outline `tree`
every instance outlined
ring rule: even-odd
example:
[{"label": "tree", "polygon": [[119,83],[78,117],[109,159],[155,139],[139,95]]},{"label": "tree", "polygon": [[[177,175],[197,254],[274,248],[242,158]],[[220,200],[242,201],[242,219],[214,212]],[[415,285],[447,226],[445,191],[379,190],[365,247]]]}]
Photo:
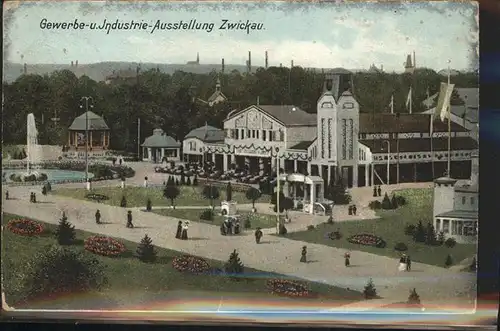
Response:
[{"label": "tree", "polygon": [[365,299],[367,299],[368,300],[377,298],[377,294],[376,289],[374,285],[373,280],[370,278],[367,284],[364,288],[363,292]]},{"label": "tree", "polygon": [[232,187],[230,182],[227,183],[226,192],[226,201],[232,201]]},{"label": "tree", "polygon": [[346,187],[341,179],[340,180],[339,178],[333,186],[334,187],[329,187],[328,192],[327,199],[328,199],[334,202],[334,204],[339,205],[345,205],[350,203],[351,201],[351,197],[349,193],[348,194],[347,189]]},{"label": "tree", "polygon": [[413,235],[413,238],[415,242],[419,242],[422,243],[426,241],[426,232],[424,227],[422,223],[422,221],[419,221]]},{"label": "tree", "polygon": [[290,197],[285,197],[282,202],[282,207],[286,212],[286,217],[288,220],[288,211],[292,209],[294,207],[294,203],[293,199],[289,198]]},{"label": "tree", "polygon": [[127,201],[125,196],[123,194],[121,200],[120,205],[121,207],[126,208],[127,206]]},{"label": "tree", "polygon": [[64,213],[62,217],[60,220],[57,228],[55,232],[55,236],[57,240],[60,245],[71,245],[74,241],[76,237],[76,233],[75,228],[71,223],[67,221],[67,218]]},{"label": "tree", "polygon": [[412,291],[411,289],[410,292],[407,303],[411,305],[420,305],[421,301],[420,302],[420,297],[416,291],[415,287]]},{"label": "tree", "polygon": [[210,185],[208,185],[203,188],[203,192],[202,193],[205,198],[206,199],[210,200],[210,206],[213,207],[214,207],[214,200],[218,199],[220,197],[220,193],[218,188],[214,186]]},{"label": "tree", "polygon": [[436,243],[436,235],[434,227],[432,223],[430,222],[427,223],[427,224],[425,236],[425,243],[428,245],[435,245]]},{"label": "tree", "polygon": [[284,207],[283,202],[285,198],[283,191],[280,190],[279,194],[276,193],[276,192],[272,195],[271,200],[271,204],[275,205],[274,206],[274,211],[277,212],[277,199],[279,195],[279,205],[280,209],[279,211],[281,214],[284,210]]},{"label": "tree", "polygon": [[163,196],[171,201],[171,205],[175,210],[175,202],[174,204],[175,199],[179,196],[180,192],[179,188],[176,186],[172,185],[168,185],[164,188],[163,192]]},{"label": "tree", "polygon": [[225,264],[224,268],[225,272],[231,275],[243,274],[244,270],[244,266],[239,257],[239,255],[235,249],[230,255],[228,262]]},{"label": "tree", "polygon": [[44,196],[47,195],[47,188],[45,184],[42,188],[42,193]]},{"label": "tree", "polygon": [[393,209],[393,204],[391,202],[390,198],[389,198],[387,193],[386,192],[382,201],[382,209],[386,210]]},{"label": "tree", "polygon": [[23,288],[27,289],[25,299],[38,298],[43,297],[44,299],[63,294],[68,295],[96,290],[100,290],[107,282],[104,269],[100,262],[91,255],[86,254],[82,251],[76,251],[66,248],[53,246],[47,250],[42,250],[27,264],[23,279]]},{"label": "tree", "polygon": [[261,191],[258,189],[253,187],[249,187],[251,188],[248,188],[245,195],[246,195],[246,198],[252,202],[252,207],[254,211],[255,209],[255,203],[261,196]]},{"label": "tree", "polygon": [[146,234],[141,241],[137,248],[136,252],[138,257],[140,261],[147,263],[152,263],[156,261],[157,257],[157,252],[153,244],[152,243],[152,239]]},{"label": "tree", "polygon": [[443,231],[440,231],[438,234],[437,242],[439,245],[443,245],[446,239],[445,235]]}]

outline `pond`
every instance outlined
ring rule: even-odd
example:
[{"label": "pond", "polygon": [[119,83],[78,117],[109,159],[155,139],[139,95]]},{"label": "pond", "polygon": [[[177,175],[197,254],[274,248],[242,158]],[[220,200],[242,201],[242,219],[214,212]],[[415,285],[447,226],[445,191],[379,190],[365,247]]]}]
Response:
[{"label": "pond", "polygon": [[[47,180],[52,182],[69,181],[79,181],[85,179],[85,172],[81,171],[68,170],[50,169],[37,169],[35,170],[40,173],[44,173],[48,176]],[[9,169],[2,171],[2,180],[6,180],[8,184],[13,181],[10,178],[11,174],[16,173],[21,173],[24,171],[20,169]],[[91,173],[89,173],[89,178],[93,178],[95,176]]]}]

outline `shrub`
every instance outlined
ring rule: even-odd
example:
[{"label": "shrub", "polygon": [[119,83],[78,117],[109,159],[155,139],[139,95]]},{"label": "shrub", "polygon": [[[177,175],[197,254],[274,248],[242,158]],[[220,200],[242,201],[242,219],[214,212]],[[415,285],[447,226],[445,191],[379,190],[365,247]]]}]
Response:
[{"label": "shrub", "polygon": [[251,227],[251,216],[249,215],[245,218],[244,223],[244,228],[246,229],[250,229]]},{"label": "shrub", "polygon": [[71,223],[67,221],[67,218],[64,213],[62,217],[60,220],[57,228],[55,232],[55,236],[57,240],[57,242],[61,245],[71,245],[74,241],[76,237],[76,233],[75,228]]},{"label": "shrub", "polygon": [[414,235],[417,227],[413,224],[407,224],[404,231],[405,235],[412,236]]},{"label": "shrub", "polygon": [[411,289],[410,292],[407,303],[411,305],[420,305],[421,301],[420,302],[420,298],[416,291],[415,287],[412,291]]},{"label": "shrub", "polygon": [[404,243],[400,242],[395,245],[394,250],[399,251],[407,251],[408,249],[407,245]]},{"label": "shrub", "polygon": [[402,196],[396,196],[397,205],[399,206],[403,206],[406,205],[406,199]]},{"label": "shrub", "polygon": [[451,267],[449,266],[453,265],[453,260],[451,255],[449,254],[448,254],[445,260],[445,267]]},{"label": "shrub", "polygon": [[230,256],[224,267],[225,272],[231,275],[243,274],[244,270],[244,266],[240,259],[238,254],[236,250],[234,250],[230,255]]},{"label": "shrub", "polygon": [[141,241],[137,248],[136,252],[139,260],[146,263],[151,263],[156,261],[157,256],[157,252],[154,246],[150,237],[146,234]]},{"label": "shrub", "polygon": [[443,245],[446,240],[446,238],[443,231],[440,231],[438,234],[437,242],[439,245]]},{"label": "shrub", "polygon": [[151,199],[148,198],[147,201],[146,205],[146,209],[149,213],[152,209],[152,204]]},{"label": "shrub", "polygon": [[396,209],[398,208],[398,204],[397,199],[395,194],[393,194],[391,200],[392,209]]},{"label": "shrub", "polygon": [[328,192],[326,196],[326,198],[333,201],[337,205],[345,205],[350,203],[351,201],[351,197],[346,188],[341,178],[332,186],[328,187]]},{"label": "shrub", "polygon": [[389,210],[393,209],[393,206],[391,201],[386,192],[385,194],[381,204],[381,208],[385,210]]},{"label": "shrub", "polygon": [[55,295],[65,294],[66,295],[79,292],[84,292],[101,289],[107,282],[103,267],[98,260],[82,252],[74,251],[70,249],[58,247],[51,247],[50,249],[39,252],[27,265],[23,280],[24,284],[23,288],[29,289],[24,299],[39,298],[41,297],[46,299]]},{"label": "shrub", "polygon": [[414,241],[422,243],[426,241],[426,234],[425,229],[422,223],[422,221],[419,221],[417,225],[414,233],[413,236]]},{"label": "shrub", "polygon": [[313,225],[308,225],[307,227],[307,231],[308,229],[310,231],[315,229],[315,226]]},{"label": "shrub", "polygon": [[434,227],[432,223],[428,221],[425,233],[425,243],[428,245],[436,245],[436,235]]},{"label": "shrub", "polygon": [[373,282],[371,278],[370,279],[364,288],[363,292],[365,299],[367,299],[368,300],[377,298],[377,296],[376,289]]},{"label": "shrub", "polygon": [[252,208],[255,208],[255,203],[261,196],[261,192],[260,190],[253,187],[250,187],[246,192],[245,194],[246,198],[252,202]]},{"label": "shrub", "polygon": [[372,201],[370,201],[368,206],[369,206],[370,209],[374,210],[378,210],[382,208],[382,203],[380,201],[376,200]]},{"label": "shrub", "polygon": [[189,186],[193,185],[192,184],[190,177],[187,177],[186,181],[186,185]]},{"label": "shrub", "polygon": [[279,227],[279,235],[285,235],[287,234],[287,230],[285,226],[286,225],[281,224]]},{"label": "shrub", "polygon": [[123,195],[121,199],[120,206],[124,208],[128,207],[127,206],[127,201],[125,196]]},{"label": "shrub", "polygon": [[201,220],[213,221],[214,217],[214,213],[212,209],[206,209],[201,212],[200,217]]},{"label": "shrub", "polygon": [[444,243],[446,247],[451,248],[453,248],[456,244],[456,240],[453,238],[449,238],[447,239],[446,239]]},{"label": "shrub", "polygon": [[165,198],[170,200],[172,206],[175,208],[175,199],[180,195],[180,191],[178,187],[171,184],[167,184],[163,191],[163,195]]}]

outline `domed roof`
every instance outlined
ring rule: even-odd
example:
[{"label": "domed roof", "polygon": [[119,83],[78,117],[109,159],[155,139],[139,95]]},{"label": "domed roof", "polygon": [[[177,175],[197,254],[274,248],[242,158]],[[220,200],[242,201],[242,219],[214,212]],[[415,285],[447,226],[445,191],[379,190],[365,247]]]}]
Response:
[{"label": "domed roof", "polygon": [[89,111],[79,116],[74,120],[68,130],[77,131],[83,131],[87,130],[91,131],[104,130],[110,130],[106,123],[102,117],[96,114],[91,111]]}]

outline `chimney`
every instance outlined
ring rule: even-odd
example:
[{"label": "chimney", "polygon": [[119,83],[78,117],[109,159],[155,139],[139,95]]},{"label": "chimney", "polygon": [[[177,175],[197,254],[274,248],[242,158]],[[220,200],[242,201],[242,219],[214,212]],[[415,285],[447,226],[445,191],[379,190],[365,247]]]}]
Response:
[{"label": "chimney", "polygon": [[269,68],[268,67],[268,51],[265,51],[265,69]]},{"label": "chimney", "polygon": [[225,65],[224,58],[222,58],[221,69],[222,74],[224,74],[225,69]]},{"label": "chimney", "polygon": [[23,67],[24,71],[25,76],[27,73],[27,65],[28,64],[24,63],[24,69]]},{"label": "chimney", "polygon": [[71,61],[71,67],[75,66],[74,65],[73,61]]},{"label": "chimney", "polygon": [[75,63],[75,67],[78,67],[78,60],[76,60]]}]

